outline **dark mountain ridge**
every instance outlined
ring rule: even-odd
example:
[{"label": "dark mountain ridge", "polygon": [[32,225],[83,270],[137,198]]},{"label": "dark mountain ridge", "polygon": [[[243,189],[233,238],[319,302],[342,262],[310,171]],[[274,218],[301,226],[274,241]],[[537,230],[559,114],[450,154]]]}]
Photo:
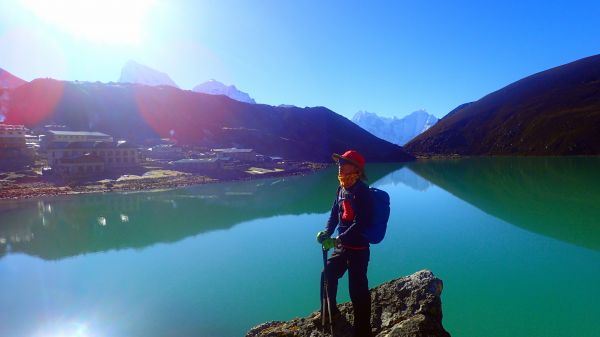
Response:
[{"label": "dark mountain ridge", "polygon": [[225,96],[218,96],[188,91],[166,86],[154,87],[131,84],[111,84],[57,81],[50,79],[38,79],[11,91],[6,123],[13,124],[23,124],[31,128],[49,124],[63,124],[74,130],[91,130],[105,132],[116,137],[142,142],[149,138],[166,137],[173,138],[180,144],[199,145],[209,147],[250,147],[265,155],[274,155],[297,160],[331,161],[331,152],[340,152],[352,148],[364,153],[368,161],[383,162],[410,161],[414,158],[400,147],[377,138],[345,118],[324,107],[300,108],[283,108],[260,104],[250,104],[236,101]]},{"label": "dark mountain ridge", "polygon": [[409,152],[428,155],[594,155],[600,154],[600,55],[595,55],[526,77],[465,106],[460,106],[428,130],[411,141],[405,147]]}]

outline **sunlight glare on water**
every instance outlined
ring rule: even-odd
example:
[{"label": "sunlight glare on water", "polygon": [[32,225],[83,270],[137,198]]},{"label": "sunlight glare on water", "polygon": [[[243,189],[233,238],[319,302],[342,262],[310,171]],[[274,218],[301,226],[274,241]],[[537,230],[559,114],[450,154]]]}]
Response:
[{"label": "sunlight glare on water", "polygon": [[36,333],[33,337],[108,337],[98,333],[97,331],[91,332],[86,323],[74,322],[55,322],[45,326],[40,329],[40,332]]}]

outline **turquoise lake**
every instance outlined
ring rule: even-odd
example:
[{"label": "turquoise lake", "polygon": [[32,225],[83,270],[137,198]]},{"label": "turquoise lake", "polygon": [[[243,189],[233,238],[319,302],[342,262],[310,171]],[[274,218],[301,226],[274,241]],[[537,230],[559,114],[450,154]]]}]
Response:
[{"label": "turquoise lake", "polygon": [[[252,326],[271,320],[285,320],[310,314],[319,307],[319,278],[322,265],[320,248],[314,234],[323,227],[336,191],[336,168],[332,168],[305,176],[203,185],[168,191],[99,194],[16,201],[0,201],[0,336],[104,336],[187,336],[226,337],[243,336]],[[390,193],[392,210],[387,236],[381,244],[372,246],[369,274],[370,287],[428,268],[445,283],[442,295],[444,328],[454,336],[579,336],[600,337],[600,157],[578,158],[481,158],[450,160],[435,160],[393,165],[368,165],[370,183]],[[339,302],[348,301],[347,278],[340,281]]]}]

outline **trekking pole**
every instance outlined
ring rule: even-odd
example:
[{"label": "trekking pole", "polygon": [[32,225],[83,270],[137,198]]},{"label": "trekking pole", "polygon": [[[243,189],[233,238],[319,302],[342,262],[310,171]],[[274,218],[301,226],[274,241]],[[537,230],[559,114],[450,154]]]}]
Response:
[{"label": "trekking pole", "polygon": [[333,330],[333,324],[331,312],[331,303],[329,299],[328,290],[327,276],[326,272],[327,262],[328,251],[323,248],[323,261],[324,265],[323,278],[323,284],[325,301],[323,301],[322,310],[322,326],[324,331],[325,319],[325,305],[327,306],[328,316],[330,328],[331,336],[334,337]]},{"label": "trekking pole", "polygon": [[326,311],[327,295],[326,290],[325,269],[325,265],[321,277],[321,326],[323,334],[325,333],[325,315]]},{"label": "trekking pole", "polygon": [[324,266],[321,281],[322,292],[321,321],[322,332],[324,333],[325,331],[325,317],[327,309],[328,295],[327,290],[326,269],[327,251],[324,249],[322,249],[323,255],[323,262]]}]

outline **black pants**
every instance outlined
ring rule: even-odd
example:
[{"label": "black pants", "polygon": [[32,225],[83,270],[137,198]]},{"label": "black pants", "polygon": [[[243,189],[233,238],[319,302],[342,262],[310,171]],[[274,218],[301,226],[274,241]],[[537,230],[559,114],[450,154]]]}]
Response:
[{"label": "black pants", "polygon": [[[354,250],[343,248],[336,248],[327,261],[327,266],[320,278],[326,277],[327,281],[327,288],[332,310],[335,309],[338,284],[338,279],[342,277],[347,269],[348,271],[349,291],[354,311],[354,328],[356,337],[367,337],[371,336],[370,318],[371,314],[371,299],[368,285],[367,272],[370,253],[370,249],[360,250]],[[321,299],[323,299],[323,290],[321,287]]]}]

